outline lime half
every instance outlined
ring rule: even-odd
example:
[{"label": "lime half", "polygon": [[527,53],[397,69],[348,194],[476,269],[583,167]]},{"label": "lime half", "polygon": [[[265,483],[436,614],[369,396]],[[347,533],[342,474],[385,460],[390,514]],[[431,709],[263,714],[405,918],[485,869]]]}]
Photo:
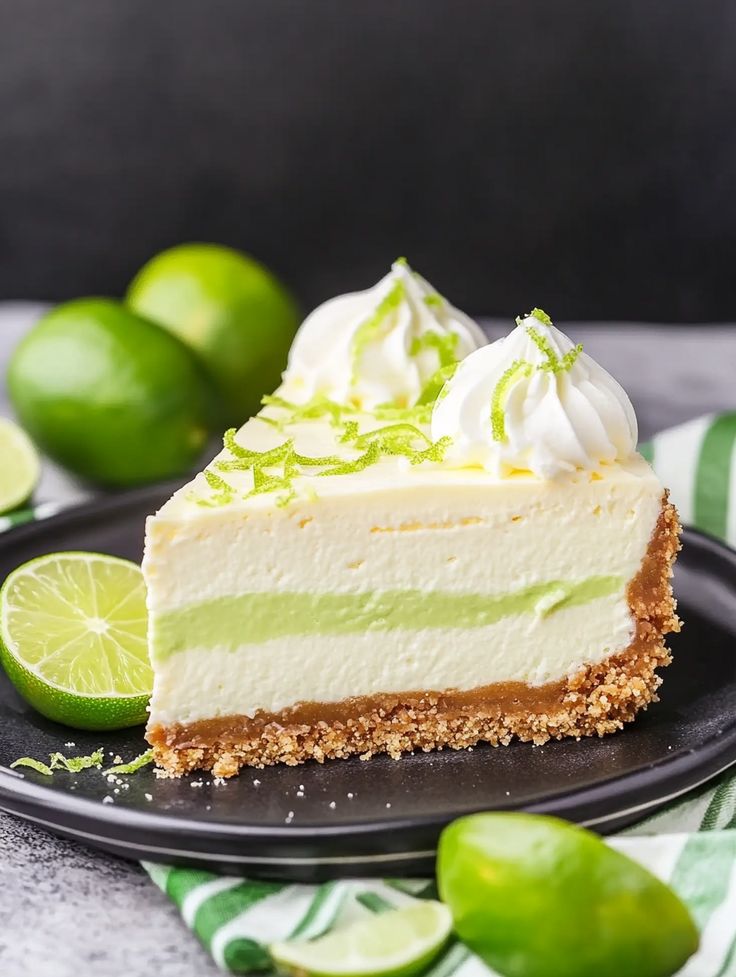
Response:
[{"label": "lime half", "polygon": [[8,419],[0,418],[0,515],[18,507],[29,498],[37,484],[40,473],[40,463],[38,454],[32,442],[22,429]]},{"label": "lime half", "polygon": [[93,553],[71,552],[48,555],[28,562],[11,573],[0,590],[0,656],[8,676],[22,696],[45,717],[78,729],[103,730],[127,727],[145,722],[153,675],[147,655],[147,616],[143,578],[139,566],[122,559]]},{"label": "lime half", "polygon": [[452,924],[450,911],[440,902],[427,901],[409,907],[387,912],[337,930],[311,942],[284,942],[273,944],[269,951],[280,969],[289,973],[314,977],[409,977],[422,971],[440,951],[450,935]]}]

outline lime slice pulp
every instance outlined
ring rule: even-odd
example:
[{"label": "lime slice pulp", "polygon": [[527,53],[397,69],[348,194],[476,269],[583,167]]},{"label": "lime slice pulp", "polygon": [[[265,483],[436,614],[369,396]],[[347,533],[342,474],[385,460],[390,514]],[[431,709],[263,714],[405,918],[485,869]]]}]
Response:
[{"label": "lime slice pulp", "polygon": [[147,654],[147,618],[144,583],[139,566],[122,559],[94,553],[71,552],[51,554],[28,562],[11,573],[0,590],[0,657],[10,679],[25,699],[45,717],[79,729],[100,730],[122,728],[144,722],[153,676]]},{"label": "lime slice pulp", "polygon": [[33,444],[23,430],[6,418],[0,418],[0,515],[18,507],[29,498],[37,484],[40,472],[40,464],[38,454]]},{"label": "lime slice pulp", "polygon": [[409,977],[420,972],[435,958],[446,942],[451,932],[452,921],[450,911],[440,902],[426,901],[404,908],[386,912],[335,931],[311,942],[284,942],[273,944],[270,948],[271,955],[280,969],[288,973],[318,977]]}]

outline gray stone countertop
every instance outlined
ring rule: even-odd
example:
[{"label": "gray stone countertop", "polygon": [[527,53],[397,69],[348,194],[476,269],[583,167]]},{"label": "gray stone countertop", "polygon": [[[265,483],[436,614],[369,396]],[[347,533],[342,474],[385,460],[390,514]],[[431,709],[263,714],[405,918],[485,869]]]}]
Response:
[{"label": "gray stone countertop", "polygon": [[[170,902],[150,881],[139,866],[56,836],[0,811],[0,973],[5,977],[204,977],[220,973],[184,925]],[[565,324],[564,328],[625,385],[637,409],[642,437],[710,411],[736,408],[736,326],[699,325],[681,327],[603,324]],[[35,319],[39,307],[24,303],[0,306],[0,373],[4,378],[5,364],[12,346]],[[88,491],[47,462],[38,496],[40,501],[81,499]],[[493,337],[502,334],[502,328],[490,321],[487,328]],[[0,414],[10,412],[0,385]]]}]

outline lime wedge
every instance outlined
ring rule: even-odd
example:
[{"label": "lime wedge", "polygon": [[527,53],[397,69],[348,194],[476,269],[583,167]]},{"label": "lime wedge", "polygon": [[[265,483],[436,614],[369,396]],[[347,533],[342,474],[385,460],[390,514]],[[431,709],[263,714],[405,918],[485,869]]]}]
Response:
[{"label": "lime wedge", "polygon": [[0,418],[0,515],[18,507],[30,497],[38,481],[40,470],[40,464],[38,454],[33,444],[24,431],[8,419]]},{"label": "lime wedge", "polygon": [[139,566],[125,560],[93,553],[71,552],[48,555],[28,562],[11,573],[0,590],[0,658],[9,677],[22,696],[45,717],[78,729],[103,730],[127,727],[144,722],[153,676],[147,654],[147,618],[144,583]]},{"label": "lime wedge", "polygon": [[335,931],[311,942],[282,942],[274,944],[269,948],[272,957],[280,969],[288,973],[318,977],[407,977],[420,972],[434,959],[446,942],[451,932],[452,922],[450,911],[440,902],[426,901],[409,907],[386,912]]}]

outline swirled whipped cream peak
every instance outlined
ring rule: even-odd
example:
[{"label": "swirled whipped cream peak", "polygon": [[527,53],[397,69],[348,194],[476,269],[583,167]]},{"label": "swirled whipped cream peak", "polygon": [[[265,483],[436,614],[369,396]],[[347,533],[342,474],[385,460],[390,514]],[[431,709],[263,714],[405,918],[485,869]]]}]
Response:
[{"label": "swirled whipped cream peak", "polygon": [[509,335],[470,354],[460,365],[439,396],[432,415],[432,438],[451,437],[453,444],[447,460],[459,467],[480,466],[503,477],[514,471],[528,471],[546,480],[580,469],[595,470],[599,465],[625,461],[635,453],[638,434],[636,417],[628,396],[617,381],[552,324],[550,317],[536,308],[527,316],[517,319],[517,326]]},{"label": "swirled whipped cream peak", "polygon": [[321,394],[339,403],[350,403],[367,410],[383,404],[407,407],[434,399],[457,362],[486,342],[483,332],[475,322],[444,299],[402,259],[397,259],[389,273],[372,288],[334,298],[319,306],[303,321],[292,346],[284,381],[290,395],[303,401]]}]

